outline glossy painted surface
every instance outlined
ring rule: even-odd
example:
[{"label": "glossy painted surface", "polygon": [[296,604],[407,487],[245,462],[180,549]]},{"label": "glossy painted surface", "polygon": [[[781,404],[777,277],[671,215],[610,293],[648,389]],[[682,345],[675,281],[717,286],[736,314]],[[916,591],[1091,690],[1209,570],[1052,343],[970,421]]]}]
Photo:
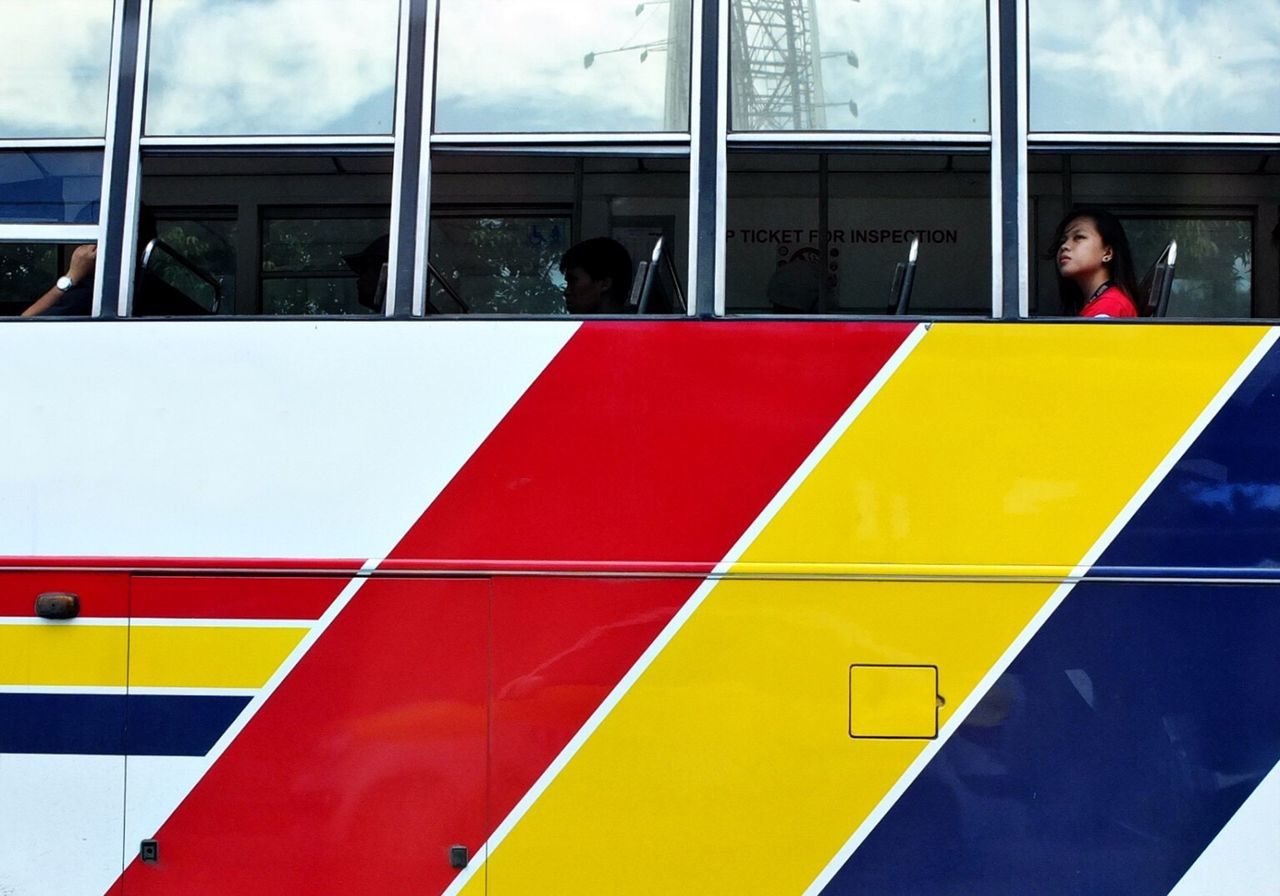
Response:
[{"label": "glossy painted surface", "polygon": [[[743,558],[742,563],[882,563],[887,572],[958,566],[965,573],[1009,575],[1049,568],[1070,571],[1260,340],[1259,330],[1171,328],[1158,333],[1134,327],[1045,326],[1013,329],[980,325],[934,326],[830,451]],[[1116,384],[1149,381],[1140,425],[1134,425],[1133,390]]]},{"label": "glossy painted surface", "polygon": [[1129,525],[1124,536],[1101,557],[1097,566],[1111,569],[1183,570],[1199,575],[1220,575],[1229,571],[1262,571],[1280,569],[1280,350],[1271,349],[1173,469]]},{"label": "glossy painted surface", "polygon": [[729,322],[709,327],[667,322],[635,329],[627,322],[597,322],[580,328],[391,553],[391,559],[427,561],[437,558],[530,562],[603,562],[624,570],[643,562],[687,562],[709,571],[913,330],[910,325],[847,324],[776,329]]},{"label": "glossy painted surface", "polygon": [[[130,602],[134,617],[170,619],[212,619],[317,620],[343,589],[347,579],[329,575],[304,578],[289,575],[261,576],[242,576],[153,575],[134,577],[131,583]],[[354,572],[359,564],[354,564],[350,571]]]},{"label": "glossy painted surface", "polygon": [[[454,403],[372,416],[364,443],[422,452],[396,495],[375,479],[361,504],[333,463],[334,420],[268,408],[286,394],[311,401],[305,358],[293,382],[185,418],[162,384],[132,416],[138,446],[159,434],[194,445],[251,421],[280,437],[269,464],[244,466],[235,489],[165,506],[144,465],[123,456],[111,486],[148,497],[119,507],[118,545],[188,548],[184,527],[156,534],[158,521],[245,518],[243,531],[208,530],[218,545],[246,544],[257,529],[271,545],[374,544],[362,571],[351,560],[151,559],[145,550],[90,561],[118,572],[16,571],[42,558],[8,559],[0,597],[0,637],[8,638],[9,720],[36,752],[0,756],[18,817],[47,822],[55,802],[93,817],[92,834],[115,849],[157,834],[162,862],[130,864],[122,883],[133,892],[787,892],[1133,892],[1207,896],[1178,877],[1213,860],[1267,878],[1271,854],[1246,845],[1278,819],[1280,717],[1265,696],[1279,624],[1272,546],[1279,527],[1280,359],[1271,330],[1240,328],[597,321],[552,328],[514,324],[452,330],[478,353],[490,342],[502,386],[462,376]],[[851,665],[937,668],[939,734],[851,738]],[[128,637],[129,676],[94,671],[93,650],[52,646],[11,619],[54,579],[112,582],[119,606],[66,631],[84,641]],[[478,360],[434,357],[436,326],[414,340],[396,324],[350,331],[353,350],[426,373]],[[86,746],[39,722],[52,704],[90,697],[129,716],[127,736]],[[98,852],[92,875],[26,859],[14,892],[102,892],[115,885]],[[117,802],[91,812],[49,769],[83,775],[85,793],[105,762],[129,763],[124,832]],[[64,544],[81,521],[52,514],[41,489],[29,484],[0,509],[0,531],[21,532],[23,512],[43,520],[42,540]],[[274,486],[288,457],[316,480],[283,530]],[[293,324],[242,325],[255,359],[285,352]],[[86,353],[110,356],[116,326],[83,326]],[[183,343],[196,369],[228,344],[217,327],[206,346]],[[58,426],[15,402],[10,415],[42,438]],[[23,830],[0,829],[0,850],[35,841]],[[449,867],[450,845],[472,850],[465,872]],[[271,495],[254,518],[242,496]],[[175,414],[199,426],[171,434]]]},{"label": "glossy painted surface", "polygon": [[[957,706],[998,650],[1051,590],[1047,586],[938,583],[792,582],[727,580],[717,584],[489,858],[489,892],[726,892],[781,893],[802,891],[841,844],[857,818],[867,813],[928,741],[849,738],[849,666],[853,662],[939,665],[948,708]],[[575,861],[563,865],[544,861],[552,845],[568,838],[576,844]],[[657,856],[682,856],[688,860],[658,861]],[[482,892],[476,881],[466,893]]]},{"label": "glossy painted surface", "polygon": [[[1071,593],[827,889],[830,893],[895,892],[969,893],[977,886],[987,893],[1167,894],[1280,759],[1280,716],[1264,682],[1274,677],[1280,632],[1280,585],[1122,584],[1086,580]],[[1272,348],[1102,555],[1098,568],[1272,568],[1280,533],[1280,477],[1280,353]],[[910,846],[921,838],[932,845],[923,857]]]},{"label": "glossy painted surface", "polygon": [[[49,892],[51,862],[67,862],[60,845],[76,844],[76,862],[63,866],[58,885],[78,893],[101,893],[120,872],[125,786],[124,742],[126,735],[125,683],[127,667],[128,574],[69,570],[21,571],[0,569],[0,802],[7,810],[0,813],[0,892],[27,893]],[[33,614],[36,595],[51,590],[78,594],[82,611],[74,621],[41,620]]]},{"label": "glossy painted surface", "polygon": [[[234,738],[155,835],[163,845],[163,860],[155,866],[134,861],[124,878],[126,893],[327,892],[439,892],[452,876],[447,850],[455,843],[477,848],[483,841],[486,750],[487,581],[376,580],[363,586],[247,725]],[[164,769],[131,763],[130,779]]]},{"label": "glossy painted surface", "polygon": [[35,620],[34,605],[39,594],[54,591],[78,594],[80,601],[79,619],[122,618],[128,616],[129,577],[125,572],[106,573],[72,569],[22,570],[0,568],[0,618]]},{"label": "glossy painted surface", "polygon": [[[1090,583],[1078,586],[832,882],[825,893],[1052,894],[1167,894],[1280,758],[1280,718],[1260,682],[1275,674],[1274,646],[1280,638],[1280,588],[1238,588]],[[931,844],[923,854],[912,848],[921,841]]]},{"label": "glossy painted surface", "polygon": [[492,826],[507,818],[520,800],[664,628],[696,587],[698,579],[529,578],[496,578],[493,583],[492,643],[493,681],[490,699],[490,816]]}]

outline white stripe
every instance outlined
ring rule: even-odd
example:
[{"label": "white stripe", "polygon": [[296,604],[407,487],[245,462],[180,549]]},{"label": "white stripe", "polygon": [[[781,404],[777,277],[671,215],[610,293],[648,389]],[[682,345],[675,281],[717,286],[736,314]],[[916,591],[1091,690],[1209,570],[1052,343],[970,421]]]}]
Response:
[{"label": "white stripe", "polygon": [[40,685],[26,685],[0,684],[0,694],[42,694],[57,695],[61,694],[76,695],[89,695],[124,696],[126,692],[126,686]]},{"label": "white stripe", "polygon": [[1280,831],[1280,764],[1268,774],[1197,859],[1171,892],[1169,896],[1218,896],[1225,893],[1280,894],[1280,850],[1276,849],[1277,836]]},{"label": "white stripe", "polygon": [[220,628],[268,629],[273,628],[309,628],[318,623],[314,620],[302,619],[263,619],[163,618],[157,617],[141,618],[135,617],[130,621],[133,627]]},{"label": "white stripe", "polygon": [[127,627],[129,623],[128,617],[106,617],[78,618],[71,620],[51,620],[33,616],[11,617],[0,617],[0,626],[57,626],[64,627],[73,625],[79,627]]},{"label": "white stripe", "polygon": [[35,617],[0,617],[0,626],[59,626],[96,627],[155,627],[204,628],[214,627],[268,629],[273,628],[308,628],[316,624],[316,620],[302,619],[236,619],[135,617],[131,620],[127,617],[105,617],[79,618],[72,620],[51,620]]},{"label": "white stripe", "polygon": [[512,810],[497,827],[473,860],[454,880],[443,896],[455,896],[477,872],[649,667],[718,584],[719,577],[731,568],[839,439],[928,332],[930,324],[918,324],[751,525],[746,530],[711,574],[698,588]]},{"label": "white stripe", "polygon": [[[804,896],[815,896],[822,891],[891,808],[1025,647],[1075,586],[1075,581],[1060,585],[1022,631],[958,707],[935,739],[927,744],[919,755],[804,892]],[[1082,577],[1130,520],[1181,457],[1280,337],[1280,329],[1271,329],[1217,393],[1085,555],[1070,575],[1074,580]]]},{"label": "white stripe", "polygon": [[[204,757],[202,768],[189,778],[189,787],[185,792],[172,794],[173,802],[155,812],[153,825],[141,821],[141,827],[151,833],[159,829],[179,803],[185,799],[296,666],[368,580],[364,575],[352,578],[322,616],[308,632],[260,690],[253,692],[254,696]],[[126,817],[135,817],[139,810],[129,808],[130,800],[126,791]],[[361,573],[375,569],[378,561],[371,560],[362,565]]]},{"label": "white stripe", "polygon": [[259,689],[253,688],[151,687],[99,686],[69,685],[10,685],[0,684],[0,694],[35,694],[64,695],[123,696],[127,694],[131,696],[217,696],[252,697],[259,693]]},{"label": "white stripe", "polygon": [[145,687],[131,686],[128,692],[130,696],[189,696],[212,697],[253,697],[260,693],[260,688],[187,687],[183,686],[151,686]]}]

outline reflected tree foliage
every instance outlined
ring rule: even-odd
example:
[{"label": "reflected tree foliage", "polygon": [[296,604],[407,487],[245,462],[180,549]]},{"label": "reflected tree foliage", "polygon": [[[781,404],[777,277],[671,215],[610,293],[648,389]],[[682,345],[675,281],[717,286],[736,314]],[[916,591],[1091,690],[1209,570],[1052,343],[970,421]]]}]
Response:
[{"label": "reflected tree foliage", "polygon": [[1156,261],[1170,240],[1177,240],[1178,251],[1170,310],[1171,316],[1208,317],[1247,317],[1251,314],[1252,291],[1253,227],[1250,219],[1209,218],[1189,218],[1130,218],[1124,221],[1139,277]]},{"label": "reflected tree foliage", "polygon": [[[205,272],[222,284],[222,310],[233,308],[236,294],[236,223],[231,220],[171,220],[158,223],[158,234],[160,239],[194,266]],[[211,288],[207,283],[164,253],[157,255],[152,269],[157,276],[206,307],[212,307]]]},{"label": "reflected tree foliage", "polygon": [[0,314],[6,315],[17,314],[47,291],[59,274],[58,267],[58,247],[50,244],[0,244]]},{"label": "reflected tree foliage", "polygon": [[368,261],[357,262],[377,265],[385,260],[385,248],[376,249],[380,241],[384,242],[389,229],[387,216],[349,217],[282,218],[265,221],[262,257],[263,293],[263,313],[291,315],[325,315],[368,314],[372,310],[360,304],[357,287],[357,272],[348,259],[368,255]]},{"label": "reflected tree foliage", "polygon": [[[569,246],[570,218],[565,215],[528,217],[450,217],[433,219],[430,238],[432,263],[475,313],[526,314],[566,314],[562,293],[564,282],[559,270],[559,260]],[[440,311],[456,310],[442,287],[432,283],[432,304]]]}]

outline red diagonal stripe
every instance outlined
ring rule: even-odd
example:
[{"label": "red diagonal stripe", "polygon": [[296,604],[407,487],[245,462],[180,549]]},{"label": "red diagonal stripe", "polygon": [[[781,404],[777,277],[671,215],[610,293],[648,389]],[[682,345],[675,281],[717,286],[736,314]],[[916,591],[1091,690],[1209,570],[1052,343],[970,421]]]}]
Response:
[{"label": "red diagonal stripe", "polygon": [[[477,847],[543,771],[699,583],[697,579],[528,578],[500,579],[491,585],[404,580],[367,584],[160,831],[161,864],[129,867],[125,880],[130,893],[440,892],[456,874],[446,861],[449,844]],[[393,551],[397,565],[439,560],[554,562],[631,560],[709,566],[724,555],[911,330],[909,325],[595,322],[581,328]]]},{"label": "red diagonal stripe", "polygon": [[669,323],[638,326],[630,322],[585,324],[392,553],[390,557],[555,561],[580,560],[717,561],[911,331],[904,325],[719,323]]}]

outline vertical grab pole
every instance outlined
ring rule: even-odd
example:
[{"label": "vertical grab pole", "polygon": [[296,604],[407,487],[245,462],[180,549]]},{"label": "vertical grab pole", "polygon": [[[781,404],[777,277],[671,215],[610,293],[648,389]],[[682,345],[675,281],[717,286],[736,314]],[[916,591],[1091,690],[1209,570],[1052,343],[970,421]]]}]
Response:
[{"label": "vertical grab pole", "polygon": [[[428,226],[420,211],[424,182],[420,172],[426,155],[423,123],[427,106],[425,65],[428,39],[427,0],[401,0],[397,102],[395,122],[395,155],[393,161],[393,216],[390,229],[386,315],[390,317],[407,317],[422,313],[416,300],[418,279],[426,279],[425,242],[419,238],[419,229]],[[417,273],[420,269],[425,274],[420,278]]]},{"label": "vertical grab pole", "polygon": [[720,287],[724,283],[725,249],[723,237],[725,228],[727,104],[727,0],[698,0],[694,4],[693,41],[696,57],[691,88],[691,118],[690,287],[689,314],[704,318],[724,314],[725,302]]},{"label": "vertical grab pole", "polygon": [[1028,261],[1027,100],[1026,96],[1027,66],[1025,0],[990,0],[989,15],[991,74],[992,144],[992,239],[994,250],[993,265],[992,315],[997,318],[1016,319],[1028,315]]},{"label": "vertical grab pole", "polygon": [[103,194],[100,208],[98,258],[93,301],[93,316],[108,318],[126,315],[130,312],[135,249],[141,118],[143,53],[143,0],[116,0],[111,67],[111,81],[108,87],[107,136],[103,164]]}]

